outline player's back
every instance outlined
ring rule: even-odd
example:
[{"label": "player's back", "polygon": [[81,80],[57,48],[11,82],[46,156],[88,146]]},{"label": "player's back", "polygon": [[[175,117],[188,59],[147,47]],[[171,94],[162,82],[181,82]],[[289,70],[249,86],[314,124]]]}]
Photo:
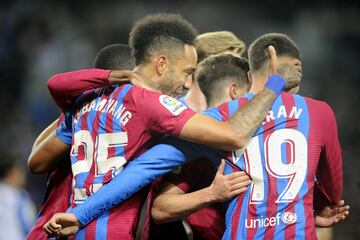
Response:
[{"label": "player's back", "polygon": [[[71,160],[73,176],[73,182],[72,207],[83,203],[87,198],[95,193],[105,184],[112,180],[123,168],[126,162],[146,150],[157,135],[161,134],[178,135],[185,123],[194,113],[176,100],[164,95],[146,90],[129,84],[101,88],[87,91],[79,98],[68,115],[66,122],[58,132],[58,137],[66,143],[72,144],[71,155]],[[107,212],[81,230],[77,235],[77,239],[87,238],[108,239],[131,239],[136,227],[142,204],[146,196],[146,192],[140,191],[131,198]]]},{"label": "player's back", "polygon": [[[313,190],[316,179],[316,173],[319,160],[323,157],[325,147],[331,145],[334,154],[333,158],[341,161],[340,149],[337,140],[336,126],[332,111],[326,103],[296,95],[284,93],[277,98],[263,123],[256,132],[244,151],[233,152],[231,159],[236,165],[243,169],[251,176],[253,183],[246,192],[233,200],[229,206],[226,217],[226,231],[223,239],[288,239],[299,238],[316,239],[313,212]],[[225,120],[253,95],[249,94],[243,99],[229,102],[218,107],[219,117]],[[342,191],[339,184],[333,188],[337,195]],[[339,171],[339,175],[342,179],[341,167],[335,164]],[[235,170],[228,166],[225,171],[231,172]],[[336,141],[330,145],[329,141]],[[337,177],[329,175],[331,179]]]}]

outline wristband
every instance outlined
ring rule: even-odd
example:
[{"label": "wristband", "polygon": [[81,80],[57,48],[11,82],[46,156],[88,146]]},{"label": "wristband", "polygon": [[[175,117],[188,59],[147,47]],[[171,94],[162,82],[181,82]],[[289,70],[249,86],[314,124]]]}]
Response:
[{"label": "wristband", "polygon": [[281,76],[277,75],[271,75],[268,79],[268,80],[265,85],[265,87],[271,90],[277,94],[278,96],[281,93],[286,86],[286,82]]}]

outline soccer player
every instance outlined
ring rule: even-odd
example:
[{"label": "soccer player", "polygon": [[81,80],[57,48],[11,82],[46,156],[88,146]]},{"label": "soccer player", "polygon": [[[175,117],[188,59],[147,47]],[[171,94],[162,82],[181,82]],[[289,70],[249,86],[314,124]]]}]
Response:
[{"label": "soccer player", "polygon": [[[57,212],[65,212],[69,207],[71,192],[71,184],[72,180],[70,160],[68,156],[61,161],[60,166],[48,174],[48,180],[41,209],[40,210],[36,221],[27,236],[27,239],[48,239],[43,229],[43,225]],[[131,53],[131,49],[128,45],[122,44],[112,44],[101,49],[96,56],[93,64],[94,68],[102,69],[123,70],[132,70],[135,66],[135,60]],[[33,147],[33,151],[58,127],[58,123],[62,123],[63,115],[60,119],[55,121],[46,128],[38,137],[34,143]],[[32,173],[39,174],[36,170],[32,168],[30,161],[29,164],[29,168]]]},{"label": "soccer player", "polygon": [[[226,230],[223,239],[285,239],[298,237],[316,239],[313,209],[313,192],[315,184],[324,195],[329,203],[338,204],[342,190],[342,162],[335,118],[331,109],[326,103],[297,95],[283,92],[276,100],[262,124],[249,143],[245,152],[237,150],[227,157],[233,164],[227,165],[227,172],[237,171],[242,168],[249,173],[253,181],[251,188],[231,201],[226,216]],[[199,145],[194,149],[193,144],[179,143],[174,142],[177,149],[170,145],[160,144],[128,164],[127,168],[110,183],[99,191],[99,195],[80,206],[81,210],[75,215],[60,215],[53,218],[54,222],[62,222],[65,218],[71,222],[78,218],[91,218],[89,201],[97,208],[104,206],[108,207],[110,203],[104,204],[110,198],[119,198],[121,202],[125,196],[119,197],[119,194],[127,194],[133,190],[114,186],[139,171],[146,169],[152,173],[143,171],[141,180],[137,182],[130,182],[128,187],[139,188],[149,180],[164,172],[163,168],[181,162],[185,159],[189,159],[203,155],[210,157],[211,149],[199,154]],[[301,72],[301,65],[299,52],[297,46],[288,36],[281,34],[267,34],[262,36],[251,45],[249,54],[252,84],[249,94],[244,98],[226,103],[205,113],[220,121],[227,119],[241,106],[250,99],[263,87],[269,73],[268,66],[273,64],[274,54],[270,54],[270,60],[266,50],[270,44],[274,47],[279,56],[277,62],[290,64]],[[116,191],[110,196],[101,196],[110,189]],[[298,90],[294,88],[289,90],[296,92]]]},{"label": "soccer player", "polygon": [[[181,232],[182,224],[189,223],[195,239],[220,239],[223,234],[225,227],[224,206],[220,203],[215,203],[228,200],[238,193],[241,187],[249,184],[248,177],[242,172],[243,175],[236,176],[242,180],[237,182],[233,175],[223,176],[224,162],[217,172],[213,162],[203,158],[191,162],[177,169],[163,177],[161,183],[154,184],[154,189],[158,188],[157,192],[160,193],[155,199],[152,209],[153,220],[147,214],[147,219],[144,230],[142,234],[142,239],[166,239],[175,231]],[[210,108],[233,99],[239,98],[248,92],[250,85],[247,75],[249,68],[248,62],[245,58],[240,58],[227,54],[223,54],[207,58],[200,63],[195,73],[195,78],[198,82],[201,90],[205,95],[207,104]],[[204,194],[211,194],[215,197],[209,202],[204,202],[205,199]],[[227,188],[233,188],[231,192],[226,192]],[[181,239],[182,235],[177,234],[177,239]]]},{"label": "soccer player", "polygon": [[[216,32],[209,32],[198,35],[195,40],[195,46],[198,56],[198,63],[210,56],[225,53],[240,57],[245,49],[245,43],[234,35],[232,32],[226,31],[218,31]],[[199,84],[195,78],[190,89],[187,93],[185,97],[178,99],[185,104],[194,111],[199,112],[203,111],[208,108],[206,102],[204,95],[200,89]]]},{"label": "soccer player", "polygon": [[[331,109],[326,103],[288,93],[281,93],[270,110],[261,127],[257,130],[245,151],[235,151],[229,159],[239,168],[227,165],[227,172],[238,171],[238,168],[243,169],[251,176],[253,182],[246,192],[233,199],[228,208],[226,216],[226,229],[223,239],[273,239],[316,238],[313,209],[313,191],[315,186],[327,197],[327,203],[343,206],[343,203],[339,202],[342,190],[342,163],[340,147],[338,140],[336,123],[334,115]],[[300,55],[297,46],[288,36],[281,34],[266,34],[257,39],[250,47],[249,52],[252,85],[249,93],[245,98],[220,105],[220,106],[206,112],[217,120],[225,120],[234,113],[236,109],[254,96],[262,88],[267,75],[267,66],[270,60],[264,50],[270,45],[274,46],[279,56],[279,61],[293,64],[301,71]],[[294,93],[298,91],[298,87],[288,90]],[[345,216],[347,207],[343,207],[344,214],[341,218]]]},{"label": "soccer player", "polygon": [[[282,239],[305,238],[316,239],[315,227],[313,211],[313,190],[315,184],[327,196],[329,203],[337,204],[340,199],[342,192],[342,160],[340,146],[338,140],[336,122],[333,111],[326,103],[294,94],[282,93],[274,103],[262,125],[255,133],[243,154],[237,151],[233,153],[232,161],[251,176],[253,183],[249,189],[230,203],[226,217],[226,229],[223,239]],[[219,109],[223,118],[232,115],[232,106],[252,98],[264,85],[267,74],[268,57],[264,52],[269,45],[274,46],[278,54],[280,62],[291,63],[301,71],[300,53],[295,43],[287,35],[273,33],[263,35],[254,41],[249,47],[250,77],[252,81],[250,92],[245,99],[226,105],[221,105]],[[288,91],[292,93],[297,93],[299,86]],[[232,168],[228,166],[227,171],[232,172]]]},{"label": "soccer player", "polygon": [[[242,108],[227,122],[221,123],[200,114],[196,114],[174,99],[169,97],[126,84],[115,88],[110,87],[86,92],[78,102],[71,115],[74,134],[72,152],[73,159],[74,189],[73,205],[78,207],[83,205],[84,200],[100,189],[118,173],[122,170],[124,164],[135,156],[144,151],[155,135],[173,135],[225,149],[236,149],[242,147],[261,122],[272,102],[284,88],[297,85],[299,81],[299,73],[288,64],[270,68],[272,73],[280,71],[285,67],[292,68],[291,74],[284,75],[285,79],[277,75],[270,76],[268,84],[255,98]],[[130,44],[134,50],[137,66],[135,70],[159,84],[159,89],[162,93],[175,94],[181,94],[183,88],[187,88],[196,66],[196,53],[193,43],[195,36],[193,28],[189,23],[175,15],[151,15],[136,23],[130,35]],[[70,149],[53,134],[43,147],[35,154],[45,169],[61,154]],[[114,72],[97,72],[93,78],[106,80],[112,77]],[[69,77],[73,76],[89,78],[92,71],[86,71],[64,74]],[[54,96],[64,91],[58,83],[50,86]],[[136,223],[138,211],[138,203],[131,214],[131,223]],[[59,132],[59,136],[64,142],[71,143],[71,136]],[[97,218],[103,222],[108,222],[107,213]],[[117,233],[121,232],[132,237],[132,230],[125,232],[119,227]],[[107,231],[100,227],[96,227],[96,231],[100,231],[102,236],[106,235]],[[104,209],[94,209],[94,217],[99,212]],[[86,231],[84,228],[78,236],[83,237]],[[55,158],[48,158],[49,154],[55,152]],[[118,202],[112,202],[110,206],[115,206]],[[72,210],[76,216],[77,207]],[[88,225],[85,219],[81,224]],[[106,118],[111,120],[105,121],[100,118]],[[109,147],[114,150],[105,151]],[[116,136],[109,139],[107,136]],[[84,141],[88,147],[84,147]]]}]

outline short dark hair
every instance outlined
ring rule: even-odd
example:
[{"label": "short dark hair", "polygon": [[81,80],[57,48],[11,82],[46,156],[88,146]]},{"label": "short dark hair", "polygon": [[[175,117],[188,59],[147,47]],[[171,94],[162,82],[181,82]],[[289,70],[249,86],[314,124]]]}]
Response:
[{"label": "short dark hair", "polygon": [[198,68],[195,73],[195,77],[199,84],[200,89],[204,94],[206,99],[207,105],[216,98],[218,97],[219,89],[226,83],[230,81],[234,81],[238,83],[240,88],[246,87],[249,82],[247,75],[247,73],[249,70],[249,66],[248,62],[245,58],[239,57],[241,58],[228,54],[222,54],[209,57],[200,62]]},{"label": "short dark hair", "polygon": [[168,51],[170,54],[174,49],[176,50],[182,47],[186,44],[190,45],[194,45],[194,42],[197,35],[197,31],[193,26],[193,25],[186,20],[181,15],[175,14],[169,14],[162,13],[158,14],[154,14],[148,15],[137,21],[135,23],[131,30],[129,40],[129,44],[132,49],[136,64],[137,65],[147,60],[153,50],[162,51]]},{"label": "short dark hair", "polygon": [[269,60],[269,56],[267,48],[271,44],[275,49],[278,56],[286,56],[295,58],[300,59],[300,53],[298,48],[294,41],[284,34],[278,33],[269,33],[261,36],[254,41],[250,46],[248,52],[248,57],[250,65],[251,70],[254,71],[258,70],[263,67],[264,64]]},{"label": "short dark hair", "polygon": [[124,44],[113,44],[105,47],[100,50],[97,54],[94,61],[93,66],[96,68],[110,70],[132,70],[135,66],[135,60],[131,53],[131,49],[128,45]]}]

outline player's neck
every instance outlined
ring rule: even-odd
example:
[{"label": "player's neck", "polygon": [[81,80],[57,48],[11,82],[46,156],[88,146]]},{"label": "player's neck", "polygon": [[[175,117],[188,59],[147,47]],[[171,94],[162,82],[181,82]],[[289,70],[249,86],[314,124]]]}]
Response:
[{"label": "player's neck", "polygon": [[137,65],[133,70],[135,72],[137,72],[144,76],[145,78],[154,82],[157,82],[158,78],[157,79],[156,75],[152,69],[148,65],[140,64],[141,65]]},{"label": "player's neck", "polygon": [[207,108],[207,104],[206,103],[205,98],[196,80],[195,82],[194,80],[193,84],[188,92],[185,97],[185,101],[188,106],[193,110],[197,112],[199,112],[203,111]]},{"label": "player's neck", "polygon": [[252,74],[252,78],[251,87],[249,92],[256,94],[263,89],[268,78],[266,74],[256,73],[254,74]]}]

